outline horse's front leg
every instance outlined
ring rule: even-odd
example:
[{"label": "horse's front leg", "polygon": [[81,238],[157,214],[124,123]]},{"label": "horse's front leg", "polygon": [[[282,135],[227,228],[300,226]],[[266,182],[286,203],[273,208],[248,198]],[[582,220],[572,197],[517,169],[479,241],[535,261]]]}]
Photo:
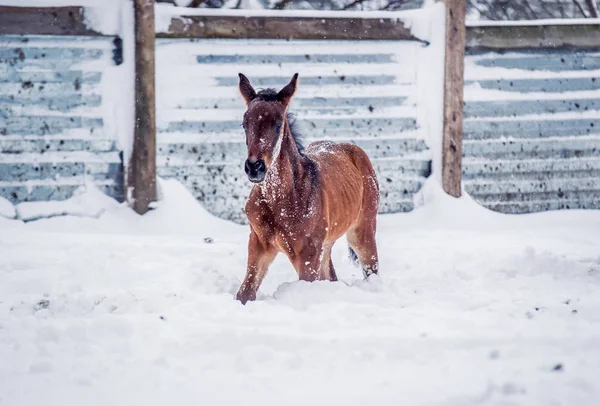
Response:
[{"label": "horse's front leg", "polygon": [[238,291],[236,298],[244,304],[248,301],[255,300],[257,292],[267,272],[269,266],[275,258],[277,251],[275,247],[269,243],[261,241],[255,232],[251,230],[248,246],[248,260],[246,276],[241,286]]}]

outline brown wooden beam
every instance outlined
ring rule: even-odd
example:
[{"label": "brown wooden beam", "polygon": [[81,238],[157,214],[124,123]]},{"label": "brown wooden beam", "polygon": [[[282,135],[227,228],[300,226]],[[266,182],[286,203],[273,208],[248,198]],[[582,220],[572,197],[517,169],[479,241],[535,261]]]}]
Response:
[{"label": "brown wooden beam", "polygon": [[172,18],[168,31],[157,33],[157,37],[168,38],[219,38],[242,39],[306,39],[355,40],[359,39],[368,40],[415,40],[419,41],[401,21],[395,18],[346,18],[292,17],[262,16],[245,17],[241,16],[180,16]]},{"label": "brown wooden beam", "polygon": [[585,0],[587,8],[588,8],[589,16],[589,17],[594,18],[599,18],[598,7],[596,3],[596,0]]},{"label": "brown wooden beam", "polygon": [[134,0],[135,67],[135,124],[132,154],[129,164],[129,178],[128,183],[130,203],[135,211],[140,214],[146,213],[149,209],[150,203],[156,201],[156,136],[155,107],[155,65],[154,0]]},{"label": "brown wooden beam", "polygon": [[467,26],[466,45],[467,49],[496,50],[500,51],[507,50],[542,48],[551,48],[555,49],[566,48],[600,49],[600,24],[569,24],[550,24],[531,25],[527,24],[519,25],[503,25]]},{"label": "brown wooden beam", "polygon": [[87,27],[84,21],[84,7],[18,7],[0,6],[0,35],[69,35],[92,36],[100,36],[101,34]]},{"label": "brown wooden beam", "polygon": [[461,196],[462,165],[462,138],[463,116],[463,98],[465,39],[465,22],[466,0],[445,0],[446,8],[444,96],[442,163],[442,182],[444,191],[451,196],[457,197]]}]

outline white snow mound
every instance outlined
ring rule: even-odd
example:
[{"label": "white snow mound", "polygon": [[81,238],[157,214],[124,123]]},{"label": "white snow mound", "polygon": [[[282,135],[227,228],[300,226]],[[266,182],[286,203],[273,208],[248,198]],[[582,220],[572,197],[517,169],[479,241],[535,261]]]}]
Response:
[{"label": "white snow mound", "polygon": [[61,201],[25,202],[21,203],[16,206],[17,215],[18,219],[25,221],[30,221],[59,216],[67,216],[90,217],[97,218],[101,216],[106,210],[119,207],[119,204],[113,199],[106,195],[91,182],[77,189],[71,198]]},{"label": "white snow mound", "polygon": [[12,203],[6,199],[0,196],[0,217],[4,217],[10,219],[14,219],[16,216],[16,211]]}]

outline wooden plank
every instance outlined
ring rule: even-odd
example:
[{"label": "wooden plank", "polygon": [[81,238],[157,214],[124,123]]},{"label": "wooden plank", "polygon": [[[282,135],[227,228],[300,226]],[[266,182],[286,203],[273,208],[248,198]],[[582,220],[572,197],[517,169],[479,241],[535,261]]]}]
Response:
[{"label": "wooden plank", "polygon": [[466,0],[446,0],[446,26],[444,98],[443,138],[442,155],[442,181],[445,192],[452,196],[457,197],[461,196],[462,158],[463,94],[465,39],[465,22]]},{"label": "wooden plank", "polygon": [[556,49],[569,49],[573,48],[586,49],[600,49],[600,24],[596,23],[571,25],[546,23],[538,25],[525,24],[521,25],[481,25],[467,26],[466,47],[471,50],[494,50],[503,51],[507,50],[545,48]]},{"label": "wooden plank", "polygon": [[0,35],[8,34],[17,35],[70,35],[93,36],[101,36],[101,34],[87,27],[85,23],[84,8],[76,6],[70,7],[18,7],[0,6]]},{"label": "wooden plank", "polygon": [[135,65],[135,124],[133,148],[129,166],[128,197],[133,208],[138,214],[145,214],[149,209],[150,203],[156,201],[156,137],[155,80],[154,0],[134,0]]},{"label": "wooden plank", "polygon": [[158,33],[156,37],[165,38],[219,38],[242,39],[289,39],[370,40],[414,40],[424,42],[415,37],[402,21],[395,18],[349,18],[289,17],[257,16],[248,17],[240,16],[178,16],[172,18],[168,31]]},{"label": "wooden plank", "polygon": [[596,3],[596,0],[585,0],[587,8],[588,8],[589,16],[590,17],[595,18],[599,18],[598,7]]}]

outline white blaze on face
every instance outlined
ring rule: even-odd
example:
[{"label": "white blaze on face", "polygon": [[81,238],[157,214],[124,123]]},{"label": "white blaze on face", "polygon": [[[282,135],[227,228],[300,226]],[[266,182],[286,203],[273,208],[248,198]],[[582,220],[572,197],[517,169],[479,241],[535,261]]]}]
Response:
[{"label": "white blaze on face", "polygon": [[[283,138],[285,122],[281,129],[275,146],[272,153],[272,157],[271,164],[267,170],[266,178],[264,184],[265,188],[266,186],[270,192],[268,192],[268,196],[273,202],[281,198],[280,193],[281,180],[278,174],[277,161],[281,148]],[[262,191],[265,193],[265,190]]]},{"label": "white blaze on face", "polygon": [[273,150],[272,157],[272,165],[274,164],[279,155],[281,148],[285,126],[285,122],[284,124],[282,124],[280,132],[275,146]]}]

